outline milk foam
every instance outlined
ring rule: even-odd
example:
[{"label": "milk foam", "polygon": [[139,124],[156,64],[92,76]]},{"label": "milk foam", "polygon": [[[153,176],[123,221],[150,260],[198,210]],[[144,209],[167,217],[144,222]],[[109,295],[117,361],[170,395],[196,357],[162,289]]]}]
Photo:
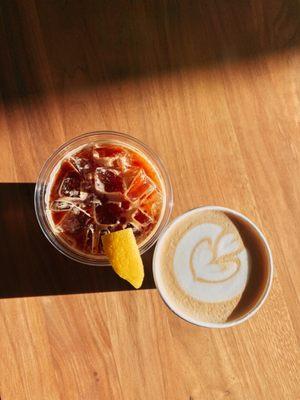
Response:
[{"label": "milk foam", "polygon": [[224,232],[224,227],[216,223],[202,223],[187,231],[180,239],[177,243],[173,259],[173,266],[176,279],[182,290],[189,296],[199,301],[210,303],[215,303],[229,301],[242,293],[246,286],[248,274],[248,257],[246,249],[241,245],[241,241],[235,232]]}]

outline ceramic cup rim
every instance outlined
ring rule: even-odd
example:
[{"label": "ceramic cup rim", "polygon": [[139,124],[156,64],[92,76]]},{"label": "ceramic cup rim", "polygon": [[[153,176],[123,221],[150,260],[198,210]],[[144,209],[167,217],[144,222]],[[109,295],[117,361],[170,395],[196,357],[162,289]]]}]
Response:
[{"label": "ceramic cup rim", "polygon": [[[170,310],[174,312],[178,316],[188,322],[201,327],[212,328],[226,328],[236,326],[250,319],[254,315],[255,315],[265,302],[269,295],[272,284],[274,272],[273,256],[270,247],[266,238],[262,232],[257,226],[256,224],[243,214],[233,209],[221,206],[209,205],[205,206],[201,206],[190,210],[176,217],[162,232],[156,244],[153,256],[153,265],[152,263],[154,281],[157,289],[161,297]],[[253,307],[253,308],[240,318],[230,321],[221,323],[217,323],[201,321],[186,315],[177,309],[175,305],[171,303],[168,298],[167,292],[160,283],[157,275],[157,271],[159,267],[159,263],[158,259],[160,250],[164,243],[164,239],[171,228],[181,220],[190,215],[196,214],[205,211],[221,211],[230,214],[232,214],[245,222],[253,228],[258,238],[265,248],[268,259],[268,279],[265,286],[264,291],[261,297]]]}]

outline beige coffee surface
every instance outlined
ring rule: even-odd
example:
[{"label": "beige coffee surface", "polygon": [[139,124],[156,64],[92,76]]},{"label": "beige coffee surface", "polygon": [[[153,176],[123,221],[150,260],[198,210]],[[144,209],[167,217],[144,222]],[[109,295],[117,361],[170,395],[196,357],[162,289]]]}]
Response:
[{"label": "beige coffee surface", "polygon": [[[200,301],[189,295],[181,286],[176,277],[173,264],[176,248],[181,238],[189,231],[193,228],[204,223],[211,223],[216,224],[222,227],[222,235],[229,234],[234,234],[235,239],[239,244],[238,249],[235,253],[239,253],[246,249],[237,229],[225,213],[218,211],[199,211],[200,213],[187,215],[185,219],[182,219],[180,223],[175,223],[167,233],[162,250],[160,253],[161,261],[160,259],[161,278],[162,284],[168,293],[169,303],[175,305],[175,308],[181,313],[183,313],[192,319],[207,322],[221,323],[227,320],[237,305],[241,297],[243,292],[227,301],[213,303]],[[221,256],[220,262],[223,261]],[[189,259],[186,263],[189,264]]]}]

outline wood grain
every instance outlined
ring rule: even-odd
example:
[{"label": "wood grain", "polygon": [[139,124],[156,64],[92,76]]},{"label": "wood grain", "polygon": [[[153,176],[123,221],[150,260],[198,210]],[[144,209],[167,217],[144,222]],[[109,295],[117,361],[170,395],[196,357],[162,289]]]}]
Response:
[{"label": "wood grain", "polygon": [[[2,0],[0,6],[0,220],[1,224],[0,331],[0,400],[150,399],[194,400],[211,399],[299,399],[300,276],[299,272],[300,246],[300,161],[299,2],[295,0],[211,1],[67,1]],[[276,274],[269,300],[253,319],[238,327],[222,331],[197,328],[175,317],[164,305],[155,289],[151,272],[151,254],[146,258],[147,278],[142,290],[134,291],[115,277],[109,269],[96,270],[73,263],[56,253],[43,237],[36,224],[32,202],[33,184],[43,163],[56,147],[77,134],[94,130],[112,130],[128,132],[149,144],[163,159],[170,172],[175,194],[174,216],[190,208],[206,204],[224,205],[245,213],[261,227],[269,241],[274,255]]]}]

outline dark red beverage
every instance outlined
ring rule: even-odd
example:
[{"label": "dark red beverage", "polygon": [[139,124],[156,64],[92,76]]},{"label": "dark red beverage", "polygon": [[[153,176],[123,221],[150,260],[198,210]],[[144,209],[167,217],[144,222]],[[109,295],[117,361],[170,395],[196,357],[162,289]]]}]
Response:
[{"label": "dark red beverage", "polygon": [[84,146],[72,152],[60,162],[54,173],[47,200],[50,214],[51,224],[56,235],[75,250],[85,254],[94,255],[103,255],[101,235],[130,227],[132,228],[139,245],[154,232],[162,213],[163,199],[161,181],[155,169],[148,160],[132,149],[124,146],[107,144],[94,144]]}]

